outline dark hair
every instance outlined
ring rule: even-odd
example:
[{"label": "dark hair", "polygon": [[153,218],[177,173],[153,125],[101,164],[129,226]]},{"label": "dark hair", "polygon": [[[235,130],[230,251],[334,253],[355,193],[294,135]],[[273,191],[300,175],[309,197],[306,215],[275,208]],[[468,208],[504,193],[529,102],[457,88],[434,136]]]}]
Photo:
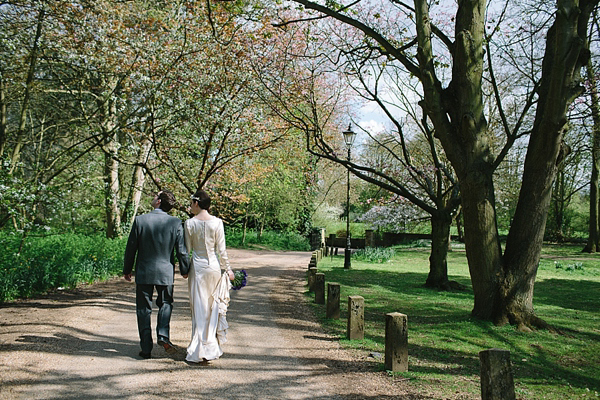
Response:
[{"label": "dark hair", "polygon": [[192,201],[195,201],[201,209],[208,211],[210,208],[211,203],[211,199],[209,195],[203,190],[202,191],[201,189],[196,191],[196,192],[192,197]]},{"label": "dark hair", "polygon": [[176,205],[176,201],[175,197],[173,193],[167,190],[163,190],[158,194],[158,198],[159,198],[161,202],[159,207],[163,210],[163,211],[168,212]]}]

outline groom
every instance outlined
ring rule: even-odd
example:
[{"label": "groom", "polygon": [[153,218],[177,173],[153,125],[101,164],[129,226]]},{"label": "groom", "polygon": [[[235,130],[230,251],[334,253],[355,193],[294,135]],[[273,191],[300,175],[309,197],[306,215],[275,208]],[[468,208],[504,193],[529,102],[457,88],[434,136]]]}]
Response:
[{"label": "groom", "polygon": [[181,219],[167,215],[176,203],[174,195],[170,191],[165,190],[157,193],[151,203],[154,211],[136,217],[131,230],[126,247],[123,272],[125,280],[131,281],[133,268],[135,259],[136,307],[137,321],[141,348],[140,357],[146,359],[150,358],[153,345],[151,326],[152,300],[155,287],[157,294],[156,303],[159,308],[157,323],[158,344],[162,346],[169,353],[177,352],[169,340],[169,326],[172,308],[175,263],[174,250],[179,260],[180,273],[186,278],[189,270],[189,260],[184,241],[184,236]]}]

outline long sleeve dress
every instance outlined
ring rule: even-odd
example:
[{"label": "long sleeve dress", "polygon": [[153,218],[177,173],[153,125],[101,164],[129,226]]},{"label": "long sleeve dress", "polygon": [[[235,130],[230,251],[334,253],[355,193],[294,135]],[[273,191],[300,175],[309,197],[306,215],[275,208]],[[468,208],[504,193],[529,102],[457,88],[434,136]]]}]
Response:
[{"label": "long sleeve dress", "polygon": [[200,220],[196,218],[188,219],[185,224],[185,242],[190,255],[191,265],[188,280],[190,305],[192,317],[192,338],[187,350],[186,360],[192,362],[198,362],[217,359],[223,354],[221,346],[226,340],[227,323],[225,318],[229,300],[230,283],[227,273],[221,274],[221,267],[222,263],[230,271],[226,248],[223,223],[221,219],[214,217],[209,220]]}]

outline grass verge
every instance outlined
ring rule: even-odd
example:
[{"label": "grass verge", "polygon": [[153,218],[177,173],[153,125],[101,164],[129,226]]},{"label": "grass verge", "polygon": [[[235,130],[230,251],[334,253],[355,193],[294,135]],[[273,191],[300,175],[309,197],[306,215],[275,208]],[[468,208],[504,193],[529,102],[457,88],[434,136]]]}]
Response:
[{"label": "grass verge", "polygon": [[[386,263],[378,264],[353,260],[351,270],[343,270],[343,257],[324,258],[318,265],[319,272],[325,272],[326,281],[341,283],[341,320],[325,320],[325,306],[313,305],[326,331],[338,336],[342,345],[370,352],[384,353],[385,325],[385,313],[400,312],[408,315],[409,349],[409,372],[401,374],[415,389],[435,394],[441,398],[454,398],[464,396],[475,399],[480,395],[478,351],[493,348],[510,350],[517,397],[524,399],[553,399],[598,398],[600,391],[600,279],[600,255],[583,255],[580,246],[547,246],[544,250],[536,281],[534,303],[537,314],[562,333],[543,331],[522,334],[510,326],[497,327],[491,323],[470,318],[473,297],[465,253],[459,250],[449,253],[448,262],[449,278],[468,286],[469,290],[462,292],[437,292],[423,287],[428,271],[429,249],[397,248],[394,257]],[[347,298],[351,294],[365,297],[365,339],[358,341],[346,340]]]},{"label": "grass verge", "polygon": [[292,232],[287,232],[265,231],[261,234],[254,230],[247,230],[244,238],[242,229],[231,228],[226,231],[226,237],[227,247],[252,249],[255,248],[267,248],[271,250],[304,251],[310,250],[310,244],[307,238],[299,234]]}]

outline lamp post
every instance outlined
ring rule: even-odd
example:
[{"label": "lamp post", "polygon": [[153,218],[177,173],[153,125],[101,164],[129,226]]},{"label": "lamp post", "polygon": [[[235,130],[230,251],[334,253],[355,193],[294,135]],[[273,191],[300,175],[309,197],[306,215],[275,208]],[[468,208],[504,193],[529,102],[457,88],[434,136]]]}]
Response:
[{"label": "lamp post", "polygon": [[[346,246],[344,254],[344,269],[351,269],[351,252],[350,223],[349,219],[350,201],[350,169],[348,164],[347,169],[347,209],[346,216],[347,220],[346,239]],[[348,150],[348,154],[347,158],[349,164],[350,163],[351,155],[351,148],[356,137],[357,133],[352,131],[351,124],[349,124],[347,131],[343,131],[344,140]]]}]

